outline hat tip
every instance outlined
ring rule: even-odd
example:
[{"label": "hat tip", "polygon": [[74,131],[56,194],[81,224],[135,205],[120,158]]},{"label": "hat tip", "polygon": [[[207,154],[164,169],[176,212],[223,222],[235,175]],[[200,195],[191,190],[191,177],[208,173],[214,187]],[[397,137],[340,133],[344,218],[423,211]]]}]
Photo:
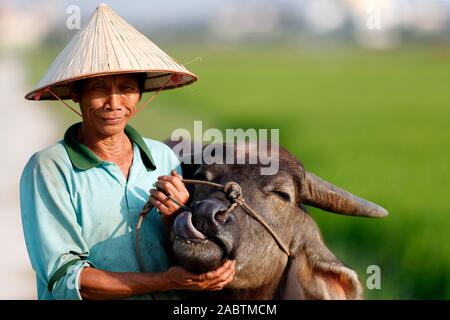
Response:
[{"label": "hat tip", "polygon": [[109,6],[105,3],[102,3],[98,5],[98,9],[103,8],[105,8]]}]

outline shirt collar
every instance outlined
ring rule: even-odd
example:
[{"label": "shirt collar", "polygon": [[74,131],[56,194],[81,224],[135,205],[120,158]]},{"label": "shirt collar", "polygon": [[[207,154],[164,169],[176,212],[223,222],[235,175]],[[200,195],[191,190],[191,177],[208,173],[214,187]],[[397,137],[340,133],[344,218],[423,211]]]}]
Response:
[{"label": "shirt collar", "polygon": [[[76,137],[77,131],[82,123],[80,122],[69,127],[64,136],[64,145],[73,166],[80,170],[88,170],[104,162],[92,151],[85,145],[78,141]],[[128,125],[125,128],[125,132],[132,142],[134,142],[139,148],[142,160],[148,171],[156,169],[155,163],[149,149],[141,135],[135,129]]]}]

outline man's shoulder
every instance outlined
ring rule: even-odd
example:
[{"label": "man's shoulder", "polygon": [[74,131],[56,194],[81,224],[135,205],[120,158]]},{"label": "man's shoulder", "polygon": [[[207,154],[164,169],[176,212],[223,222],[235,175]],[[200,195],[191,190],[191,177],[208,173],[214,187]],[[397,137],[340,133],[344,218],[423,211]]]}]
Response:
[{"label": "man's shoulder", "polygon": [[36,169],[37,168],[43,170],[47,169],[69,167],[71,163],[66,151],[63,140],[62,140],[46,148],[35,153],[29,160],[24,170]]},{"label": "man's shoulder", "polygon": [[158,140],[156,140],[149,138],[143,137],[143,139],[145,143],[149,149],[152,154],[155,153],[168,153],[166,154],[174,155],[174,153],[170,147],[163,142]]},{"label": "man's shoulder", "polygon": [[177,156],[174,152],[168,145],[161,141],[143,137],[143,139],[149,150],[152,157],[155,161],[157,166],[161,163],[165,163],[169,162],[170,166],[175,166],[179,164],[179,160]]}]

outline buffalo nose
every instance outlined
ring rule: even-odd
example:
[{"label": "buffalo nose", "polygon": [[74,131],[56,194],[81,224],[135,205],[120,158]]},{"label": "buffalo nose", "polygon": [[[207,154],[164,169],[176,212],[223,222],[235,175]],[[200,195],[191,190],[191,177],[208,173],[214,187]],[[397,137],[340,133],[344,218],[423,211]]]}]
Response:
[{"label": "buffalo nose", "polygon": [[219,200],[213,199],[205,199],[207,200],[198,201],[194,203],[194,215],[196,219],[211,223],[211,221],[214,225],[219,226],[224,224],[226,220],[225,214],[228,208],[224,203]]}]

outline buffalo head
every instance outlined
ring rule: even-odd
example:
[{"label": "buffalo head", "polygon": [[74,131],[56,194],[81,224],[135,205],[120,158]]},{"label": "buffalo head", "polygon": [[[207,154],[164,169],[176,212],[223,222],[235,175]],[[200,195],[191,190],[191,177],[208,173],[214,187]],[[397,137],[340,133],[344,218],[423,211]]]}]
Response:
[{"label": "buffalo head", "polygon": [[[224,259],[233,259],[237,260],[235,279],[222,294],[226,298],[265,299],[279,298],[292,299],[358,299],[362,297],[362,289],[356,273],[337,259],[324,244],[318,227],[306,210],[304,205],[310,205],[331,212],[357,216],[380,217],[387,215],[387,211],[372,203],[357,197],[304,170],[303,165],[286,150],[279,147],[279,171],[273,175],[260,175],[260,164],[208,164],[188,165],[183,167],[184,178],[190,178],[209,181],[222,184],[233,181],[241,185],[243,197],[253,210],[257,211],[291,252],[291,258],[281,250],[276,241],[263,226],[239,206],[227,213],[231,203],[224,192],[210,186],[196,185],[192,191],[189,205],[191,210],[180,213],[175,220],[171,237],[173,251],[180,264],[192,271],[198,273],[214,269],[220,265]],[[223,145],[224,150],[235,146]]]}]

